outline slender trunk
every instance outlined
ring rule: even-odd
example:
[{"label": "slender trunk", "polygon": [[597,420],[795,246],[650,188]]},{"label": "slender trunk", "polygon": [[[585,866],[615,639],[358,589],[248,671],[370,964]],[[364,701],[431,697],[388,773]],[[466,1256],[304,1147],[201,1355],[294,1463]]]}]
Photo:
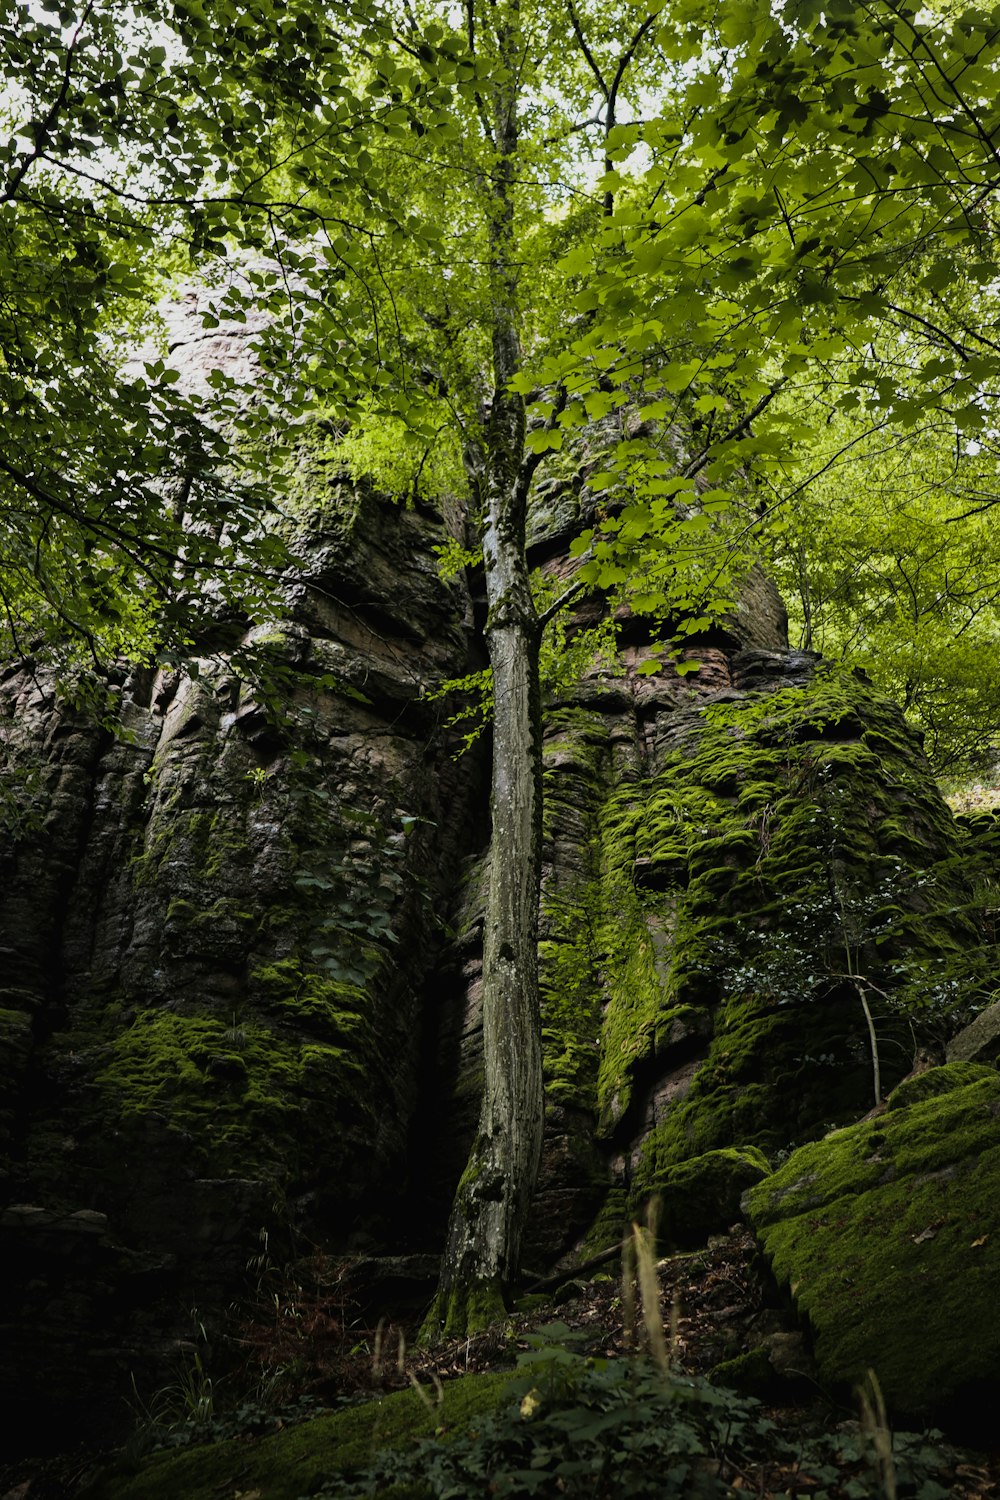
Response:
[{"label": "slender trunk", "polygon": [[520,367],[513,210],[515,156],[518,140],[516,67],[517,13],[513,5],[497,36],[504,63],[491,103],[495,154],[489,206],[494,393],[482,453],[483,538],[488,612],[486,638],[492,667],[495,709],[492,787],[492,831],[483,956],[484,1087],[477,1134],[452,1209],[438,1295],[424,1331],[461,1334],[483,1325],[503,1311],[505,1290],[517,1274],[523,1231],[542,1151],[543,1099],[537,963],[541,766],[538,661],[540,630],[525,557],[526,487],[523,468],[525,429],[523,402],[508,386]]},{"label": "slender trunk", "polygon": [[877,1107],[882,1101],[881,1091],[880,1064],[877,1035],[871,1010],[863,989],[859,983],[855,983],[855,989],[863,1009],[868,1030],[873,1073],[874,1102]]}]

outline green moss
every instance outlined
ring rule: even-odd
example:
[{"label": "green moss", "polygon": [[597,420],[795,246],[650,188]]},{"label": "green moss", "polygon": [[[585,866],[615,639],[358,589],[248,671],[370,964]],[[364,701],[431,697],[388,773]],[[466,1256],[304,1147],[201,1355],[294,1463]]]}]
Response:
[{"label": "green moss", "polygon": [[0,1008],[0,1036],[4,1052],[8,1047],[19,1048],[23,1041],[30,1039],[32,1022],[30,1014],[23,1010],[6,1008]]},{"label": "green moss", "polygon": [[683,729],[655,779],[624,785],[609,798],[601,819],[601,925],[598,945],[607,990],[598,1081],[599,1129],[609,1134],[631,1106],[637,1067],[694,1031],[713,1031],[709,1052],[685,1097],[674,1104],[646,1147],[646,1178],[692,1155],[744,1141],[775,1148],[871,1106],[872,1096],[864,1015],[854,988],[836,977],[852,967],[894,998],[877,1016],[884,1082],[906,1069],[904,1011],[919,1019],[929,1004],[953,1011],[981,992],[988,979],[968,903],[955,828],[921,756],[896,711],[855,679],[827,671],[807,686],[710,707]]},{"label": "green moss", "polygon": [[603,997],[595,951],[600,910],[599,861],[589,835],[603,801],[609,740],[605,716],[579,708],[552,709],[546,723],[543,819],[546,845],[560,838],[566,829],[579,830],[578,844],[586,862],[583,868],[559,873],[559,879],[543,889],[540,916],[539,973],[544,1069],[547,1101],[592,1112],[596,1097],[599,1035]]},{"label": "green moss", "polygon": [[103,1117],[124,1123],[149,1116],[190,1137],[192,1148],[203,1165],[241,1175],[292,1161],[336,1125],[370,1126],[373,1122],[362,1059],[351,1049],[303,1039],[260,1023],[228,1026],[216,1018],[149,1009],[137,1013],[128,1029],[113,1036],[107,1050],[107,1059],[95,1078]]},{"label": "green moss", "polygon": [[996,1074],[996,1069],[983,1064],[957,1061],[918,1074],[914,1077],[903,1080],[892,1093],[888,1102],[888,1110],[896,1110],[980,1080]]},{"label": "green moss", "polygon": [[[848,970],[870,982],[884,1092],[906,1072],[915,1030],[981,1002],[993,987],[990,952],[981,944],[963,844],[920,751],[895,708],[851,675],[822,667],[808,684],[716,705],[677,719],[655,777],[625,779],[607,791],[615,769],[601,717],[588,710],[559,711],[547,742],[546,823],[553,872],[543,896],[540,952],[546,1088],[549,1101],[596,1112],[598,1136],[616,1143],[639,1134],[650,1080],[700,1056],[648,1133],[636,1174],[638,1193],[651,1192],[683,1161],[748,1143],[773,1152],[857,1116],[873,1104],[871,1052],[864,1013]],[[587,1237],[615,1239],[626,1205],[610,1205],[616,1224],[599,1219]]]},{"label": "green moss", "polygon": [[638,1179],[633,1197],[633,1213],[638,1214],[644,1199],[654,1195],[658,1199],[657,1238],[664,1246],[686,1248],[703,1244],[711,1234],[724,1230],[741,1218],[740,1202],[743,1194],[770,1172],[770,1166],[761,1152],[752,1146],[711,1151]]},{"label": "green moss", "polygon": [[748,1194],[748,1209],[779,1282],[788,1284],[815,1331],[815,1352],[821,1377],[831,1383],[851,1384],[873,1367],[891,1406],[909,1414],[937,1408],[974,1383],[1000,1380],[1000,1334],[995,1315],[995,1293],[1000,1270],[1000,1238],[995,1229],[1000,1193],[1000,1077],[993,1072],[965,1084],[953,1065],[940,1071],[946,1088],[801,1148],[780,1169]]},{"label": "green moss", "polygon": [[629,1214],[628,1196],[623,1188],[613,1187],[607,1193],[601,1208],[586,1235],[581,1250],[581,1259],[585,1260],[621,1242],[628,1226]]},{"label": "green moss", "polygon": [[391,1394],[383,1399],[318,1418],[254,1442],[232,1441],[150,1458],[135,1476],[110,1478],[96,1488],[95,1500],[214,1500],[222,1493],[259,1493],[259,1500],[293,1500],[313,1490],[330,1471],[364,1466],[381,1448],[406,1446],[441,1430],[442,1439],[465,1432],[476,1417],[499,1403],[510,1380],[509,1374],[469,1376],[447,1383],[440,1406],[434,1403],[431,1391],[429,1406],[414,1389]]},{"label": "green moss", "polygon": [[197,908],[189,901],[175,896],[169,903],[165,919],[169,922],[181,921],[188,922],[193,920],[197,914]]},{"label": "green moss", "polygon": [[655,1049],[657,1026],[660,1015],[671,1007],[671,976],[658,973],[658,940],[666,951],[675,953],[678,935],[669,908],[659,926],[658,904],[610,871],[605,878],[603,918],[598,935],[605,956],[605,978],[608,992],[602,1031],[597,1090],[599,1129],[608,1134],[624,1116],[632,1100],[635,1065]]},{"label": "green moss", "polygon": [[421,1329],[419,1340],[422,1345],[431,1345],[442,1339],[462,1338],[481,1332],[505,1319],[507,1312],[500,1283],[493,1279],[481,1279],[437,1294]]},{"label": "green moss", "polygon": [[143,887],[156,883],[164,869],[169,869],[172,883],[176,880],[178,870],[184,872],[194,889],[206,889],[232,866],[248,864],[250,854],[242,824],[242,810],[231,804],[213,809],[203,807],[188,809],[171,805],[170,800],[157,809],[153,832],[142,854],[133,859],[130,867],[136,886]]},{"label": "green moss", "polygon": [[759,1348],[719,1363],[712,1370],[709,1377],[712,1383],[761,1400],[766,1400],[775,1396],[775,1389],[780,1383],[777,1379],[767,1351]]},{"label": "green moss", "polygon": [[267,1009],[277,1016],[300,1023],[328,1038],[356,1042],[370,1021],[371,999],[364,986],[336,979],[310,968],[297,956],[257,967],[253,972],[252,983]]}]

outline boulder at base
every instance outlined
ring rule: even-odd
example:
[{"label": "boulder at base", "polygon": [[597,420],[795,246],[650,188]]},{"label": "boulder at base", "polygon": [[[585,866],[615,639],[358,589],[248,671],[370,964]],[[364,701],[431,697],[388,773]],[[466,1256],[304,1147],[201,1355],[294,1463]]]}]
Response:
[{"label": "boulder at base", "polygon": [[704,1244],[713,1233],[724,1231],[741,1217],[740,1202],[745,1190],[767,1176],[771,1169],[764,1155],[756,1147],[748,1146],[710,1151],[662,1171],[651,1183],[652,1193],[658,1201],[658,1237],[663,1245],[689,1249]]},{"label": "boulder at base", "polygon": [[1000,1388],[1000,1322],[996,1315],[996,1289],[1000,1279],[1000,1075],[987,1066],[954,1062],[920,1075],[918,1090],[904,1084],[881,1116],[835,1132],[796,1151],[780,1169],[750,1190],[744,1204],[780,1283],[786,1284],[813,1329],[819,1378],[829,1385],[855,1384],[874,1369],[890,1408],[901,1415],[926,1416],[984,1437]]}]

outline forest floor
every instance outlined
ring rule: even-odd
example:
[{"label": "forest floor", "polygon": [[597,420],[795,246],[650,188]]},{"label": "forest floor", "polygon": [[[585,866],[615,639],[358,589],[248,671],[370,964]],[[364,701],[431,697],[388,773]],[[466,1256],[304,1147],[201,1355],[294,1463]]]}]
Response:
[{"label": "forest floor", "polygon": [[[982,1454],[953,1445],[939,1433],[923,1434],[919,1475],[913,1479],[905,1461],[878,1459],[857,1402],[823,1391],[813,1378],[807,1346],[787,1305],[762,1267],[755,1241],[739,1226],[698,1251],[670,1256],[657,1262],[661,1317],[672,1374],[703,1378],[721,1362],[766,1343],[777,1372],[759,1393],[762,1417],[773,1423],[774,1441],[758,1459],[721,1474],[734,1493],[764,1500],[911,1500],[1000,1500],[1000,1428],[994,1451]],[[366,1401],[418,1382],[428,1394],[458,1376],[509,1369],[539,1331],[554,1343],[565,1340],[577,1354],[614,1359],[639,1353],[648,1339],[642,1316],[613,1263],[589,1270],[548,1294],[527,1299],[532,1305],[486,1333],[425,1351],[415,1347],[416,1319],[383,1320],[370,1329],[353,1316],[341,1266],[321,1258],[291,1283],[287,1301],[274,1300],[275,1318],[242,1323],[238,1341],[249,1354],[243,1382],[248,1388],[262,1361],[285,1357],[287,1339],[294,1338],[297,1351],[294,1372],[298,1404],[275,1400],[272,1413],[262,1396],[242,1405],[247,1437],[348,1402]],[[0,1468],[0,1500],[73,1500],[84,1495],[99,1465],[91,1454]],[[221,1408],[191,1436],[195,1441],[233,1435],[233,1421]],[[186,1415],[166,1404],[159,1419],[171,1444]],[[901,1453],[916,1442],[892,1435]]]},{"label": "forest floor", "polygon": [[[822,1496],[824,1500],[919,1496],[903,1474],[885,1473],[876,1481],[857,1402],[850,1404],[822,1390],[812,1376],[810,1355],[792,1314],[761,1265],[758,1248],[746,1228],[735,1228],[728,1234],[714,1237],[706,1249],[663,1259],[657,1264],[661,1313],[667,1338],[671,1370],[681,1375],[705,1376],[721,1362],[767,1339],[774,1363],[784,1368],[761,1396],[765,1416],[775,1425],[775,1453],[757,1464],[725,1476],[736,1492],[760,1498]],[[547,1314],[580,1335],[573,1348],[601,1357],[627,1356],[645,1343],[643,1320],[628,1303],[618,1277],[599,1273],[592,1279],[573,1280],[561,1289]],[[935,1432],[925,1435],[940,1461],[930,1493],[962,1500],[1000,1500],[1000,1426],[994,1450],[986,1453],[959,1448]],[[453,1344],[450,1363],[424,1357],[426,1375],[497,1369],[510,1357],[510,1331]],[[542,1308],[518,1318],[524,1334],[544,1320]],[[816,1437],[827,1437],[825,1464],[810,1463],[805,1453],[816,1454]]]},{"label": "forest floor", "polygon": [[969,815],[982,812],[992,812],[1000,808],[1000,776],[993,774],[987,777],[947,779],[943,778],[940,784],[943,796],[953,813]]}]

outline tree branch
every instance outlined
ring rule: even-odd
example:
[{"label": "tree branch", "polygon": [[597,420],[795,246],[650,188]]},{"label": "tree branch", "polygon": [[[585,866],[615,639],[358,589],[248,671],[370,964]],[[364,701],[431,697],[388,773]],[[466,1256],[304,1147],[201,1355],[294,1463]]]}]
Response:
[{"label": "tree branch", "polygon": [[600,91],[606,101],[610,101],[611,93],[598,64],[591,51],[584,35],[577,11],[573,0],[567,0],[567,7],[571,22],[572,28],[584,57],[598,85]]},{"label": "tree branch", "polygon": [[47,138],[66,102],[71,79],[74,54],[80,38],[94,8],[95,0],[89,0],[68,45],[60,90],[42,121],[36,126],[35,145],[33,151],[25,155],[9,182],[1,201],[10,201],[33,164],[43,155]]},{"label": "tree branch", "polygon": [[778,380],[758,401],[731,429],[708,445],[699,456],[682,469],[682,476],[689,478],[698,473],[708,463],[711,452],[721,444],[730,442],[742,436],[749,428],[751,424],[767,407],[790,378],[786,376]]},{"label": "tree branch", "polygon": [[541,614],[538,619],[538,626],[540,634],[545,629],[548,623],[569,603],[587,587],[585,581],[577,579],[545,610]]}]

